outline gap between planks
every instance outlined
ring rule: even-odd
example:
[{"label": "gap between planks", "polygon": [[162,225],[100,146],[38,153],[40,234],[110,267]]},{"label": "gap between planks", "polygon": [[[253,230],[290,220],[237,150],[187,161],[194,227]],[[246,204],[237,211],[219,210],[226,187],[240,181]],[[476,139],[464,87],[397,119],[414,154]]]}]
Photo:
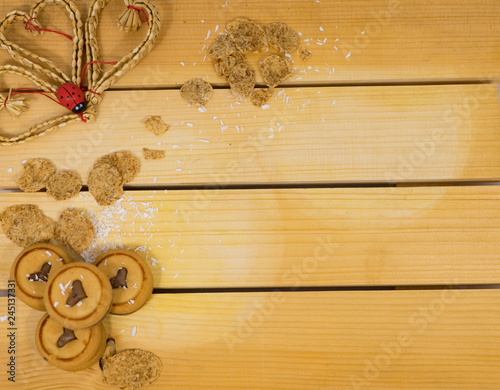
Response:
[{"label": "gap between planks", "polygon": [[[129,192],[150,191],[188,191],[211,190],[251,190],[296,189],[320,189],[365,188],[382,188],[405,187],[457,187],[480,186],[493,186],[500,185],[500,181],[471,182],[469,181],[452,181],[448,182],[421,182],[399,183],[386,183],[382,182],[366,183],[359,182],[353,183],[272,183],[266,184],[259,183],[237,184],[220,186],[207,184],[193,185],[188,184],[182,185],[164,186],[166,185],[153,186],[149,185],[143,186],[136,185],[124,186],[124,190]],[[18,187],[5,187],[0,189],[0,193],[25,193]],[[84,185],[79,193],[84,193],[88,192],[88,187]],[[38,192],[45,193],[45,189]]]},{"label": "gap between planks", "polygon": [[[474,80],[430,80],[416,80],[394,81],[376,81],[354,82],[338,82],[298,83],[283,83],[273,88],[275,89],[288,88],[325,88],[336,87],[340,88],[359,87],[395,87],[418,86],[442,86],[465,85],[486,85],[491,84],[496,85],[500,83],[500,79]],[[153,86],[147,87],[143,86],[135,88],[133,87],[112,87],[106,91],[121,92],[148,91],[173,91],[181,89],[182,84],[168,86]],[[210,83],[214,89],[221,90],[230,90],[229,84],[214,83]],[[256,83],[254,88],[268,88],[268,86],[262,83]],[[8,93],[11,89],[0,88],[0,93]]]}]

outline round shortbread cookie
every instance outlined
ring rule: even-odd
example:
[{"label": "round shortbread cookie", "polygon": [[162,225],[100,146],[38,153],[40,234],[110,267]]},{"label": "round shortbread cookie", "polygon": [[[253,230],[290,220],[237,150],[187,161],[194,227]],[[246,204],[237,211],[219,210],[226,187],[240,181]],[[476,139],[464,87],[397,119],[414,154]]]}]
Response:
[{"label": "round shortbread cookie", "polygon": [[114,314],[129,314],[139,309],[148,300],[152,293],[153,289],[153,278],[152,273],[148,265],[137,252],[122,250],[115,250],[106,253],[97,258],[94,264],[107,276],[111,283],[113,291],[113,298],[110,312]]},{"label": "round shortbread cookie", "polygon": [[70,330],[63,327],[52,319],[48,314],[45,314],[39,322],[35,334],[35,343],[40,354],[48,363],[62,369],[69,371],[79,371],[90,367],[98,362],[105,349],[107,337],[105,329],[102,323],[90,328],[77,330]]},{"label": "round shortbread cookie", "polygon": [[45,307],[43,299],[48,279],[51,273],[55,273],[64,265],[72,262],[70,255],[63,249],[54,245],[44,243],[30,246],[19,253],[11,267],[10,278],[16,281],[16,296],[23,302],[34,309],[44,311]]},{"label": "round shortbread cookie", "polygon": [[108,279],[105,274],[92,264],[77,262],[62,266],[57,272],[50,275],[44,297],[44,302],[46,310],[53,320],[62,326],[69,329],[82,329],[94,326],[104,319],[110,310],[112,299],[112,290]]}]

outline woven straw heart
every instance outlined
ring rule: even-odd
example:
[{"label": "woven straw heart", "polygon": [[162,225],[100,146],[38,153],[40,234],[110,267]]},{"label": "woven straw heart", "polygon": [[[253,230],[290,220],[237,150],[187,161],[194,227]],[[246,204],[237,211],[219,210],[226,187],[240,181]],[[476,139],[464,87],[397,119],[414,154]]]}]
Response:
[{"label": "woven straw heart", "polygon": [[[39,137],[71,123],[93,121],[95,117],[95,107],[102,99],[101,94],[115,83],[124,74],[135,67],[139,61],[149,53],[160,30],[160,20],[154,5],[147,0],[123,0],[127,7],[124,12],[119,18],[120,25],[127,31],[136,31],[140,25],[139,11],[147,16],[148,28],[145,39],[129,54],[125,56],[108,71],[102,75],[98,63],[98,53],[97,30],[99,22],[99,14],[108,3],[115,0],[94,0],[90,7],[87,22],[83,25],[80,14],[75,4],[70,0],[40,0],[33,7],[29,13],[18,11],[11,11],[0,23],[0,47],[7,51],[13,59],[29,69],[8,65],[0,66],[0,73],[14,74],[25,78],[34,83],[36,87],[47,93],[55,93],[62,84],[69,83],[80,85],[84,67],[83,51],[87,52],[86,60],[89,65],[86,69],[88,81],[88,91],[84,94],[87,101],[87,110],[82,114],[69,114],[58,117],[34,126],[22,134],[9,138],[0,136],[0,145],[10,145],[19,144]],[[36,18],[46,5],[51,3],[61,6],[68,12],[73,28],[72,73],[71,78],[61,71],[54,62],[25,49],[6,39],[4,32],[13,22],[29,23],[33,33],[37,35],[42,28]],[[18,115],[27,107],[21,102],[24,98],[11,100],[0,95],[0,110],[5,107]],[[43,78],[51,80],[46,82]]]}]

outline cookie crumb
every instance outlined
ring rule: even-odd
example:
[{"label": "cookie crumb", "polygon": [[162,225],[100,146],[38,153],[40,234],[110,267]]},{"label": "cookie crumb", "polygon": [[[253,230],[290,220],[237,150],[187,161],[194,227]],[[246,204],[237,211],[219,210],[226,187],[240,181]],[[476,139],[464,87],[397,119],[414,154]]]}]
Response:
[{"label": "cookie crumb", "polygon": [[119,171],[122,176],[124,183],[129,183],[136,177],[140,170],[140,163],[139,159],[130,152],[126,151],[117,151],[119,152],[114,152],[107,155],[103,156],[97,161],[95,165],[102,163],[107,163],[114,166]]},{"label": "cookie crumb", "polygon": [[79,253],[90,247],[91,243],[94,238],[94,226],[91,221],[76,210],[66,209],[61,214],[56,225],[55,236],[57,240],[73,249],[74,250]]},{"label": "cookie crumb", "polygon": [[284,58],[278,55],[270,55],[264,59],[260,66],[261,73],[263,77],[265,83],[270,87],[275,87],[282,81],[289,77],[293,73],[293,68],[291,62]]},{"label": "cookie crumb", "polygon": [[15,205],[7,207],[0,215],[3,230],[9,239],[16,244],[22,247],[26,247],[39,242],[47,242],[54,237],[55,227],[55,221],[48,217],[40,210],[38,206],[29,204],[24,204],[20,205]]},{"label": "cookie crumb", "polygon": [[255,72],[250,66],[245,63],[240,63],[231,70],[228,78],[231,90],[237,98],[248,98],[251,94],[254,88],[256,80]]},{"label": "cookie crumb", "polygon": [[301,59],[304,61],[311,57],[312,53],[305,48],[307,47],[301,46],[299,50],[299,54],[301,55]]},{"label": "cookie crumb", "polygon": [[112,356],[105,359],[102,365],[102,372],[104,382],[110,385],[118,387],[122,389],[139,389],[145,385],[153,383],[160,375],[162,368],[162,363],[158,356],[151,352],[139,349],[126,349],[119,352]]},{"label": "cookie crumb", "polygon": [[243,17],[238,17],[228,23],[226,28],[228,36],[242,53],[246,53],[259,51],[265,48],[265,32],[263,28],[253,21]]},{"label": "cookie crumb", "polygon": [[219,59],[230,55],[238,51],[237,47],[231,38],[227,35],[223,35],[216,38],[208,50],[209,55],[215,59]]},{"label": "cookie crumb", "polygon": [[155,160],[162,159],[166,157],[166,151],[164,150],[156,150],[145,148],[143,148],[143,155],[146,160]]},{"label": "cookie crumb", "polygon": [[191,104],[195,104],[201,106],[205,104],[209,101],[213,94],[213,89],[211,85],[207,82],[200,78],[195,78],[188,81],[182,86],[180,91],[181,97]]},{"label": "cookie crumb", "polygon": [[265,27],[265,34],[267,41],[268,45],[280,52],[289,52],[297,49],[299,45],[299,38],[296,32],[290,27],[283,23],[278,22],[276,23],[271,23]]},{"label": "cookie crumb", "polygon": [[239,64],[245,62],[245,58],[241,52],[235,52],[230,55],[226,56],[220,58],[215,60],[214,64],[216,73],[227,80],[229,76],[234,67]]},{"label": "cookie crumb", "polygon": [[160,136],[166,133],[170,126],[170,125],[164,123],[164,122],[160,116],[149,116],[144,123],[147,130],[151,131],[154,135],[159,136]]},{"label": "cookie crumb", "polygon": [[35,192],[45,188],[50,177],[56,173],[56,168],[53,163],[46,159],[36,158],[37,159],[32,159],[25,162],[23,167],[24,169],[18,181],[20,189],[25,192]]},{"label": "cookie crumb", "polygon": [[71,198],[77,195],[80,191],[82,187],[82,182],[80,176],[76,172],[72,171],[60,171],[51,176],[47,184],[47,194],[51,196],[57,200],[66,200]]},{"label": "cookie crumb", "polygon": [[92,194],[99,205],[104,206],[108,206],[112,204],[123,196],[123,177],[119,170],[115,166],[105,162],[97,162],[94,166],[89,174],[88,181],[89,192]]},{"label": "cookie crumb", "polygon": [[251,96],[251,101],[255,106],[260,107],[264,105],[269,99],[272,95],[272,91],[268,88],[269,89],[254,89]]}]

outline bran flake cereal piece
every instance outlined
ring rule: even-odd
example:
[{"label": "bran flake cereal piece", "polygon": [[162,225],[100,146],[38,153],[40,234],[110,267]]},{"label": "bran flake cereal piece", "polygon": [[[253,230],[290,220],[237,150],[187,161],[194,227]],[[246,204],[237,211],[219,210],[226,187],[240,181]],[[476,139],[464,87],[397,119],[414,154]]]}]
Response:
[{"label": "bran flake cereal piece", "polygon": [[245,58],[241,52],[236,52],[232,54],[215,60],[214,64],[216,73],[223,78],[227,79],[233,68],[237,65],[245,62]]},{"label": "bran flake cereal piece", "polygon": [[213,94],[213,89],[211,85],[207,82],[199,78],[195,78],[188,81],[182,86],[180,91],[181,97],[191,104],[195,104],[199,106],[203,105],[209,101]]},{"label": "bran flake cereal piece", "polygon": [[162,362],[156,355],[151,352],[139,349],[125,349],[112,356],[105,359],[102,364],[102,372],[104,382],[110,385],[119,387],[121,389],[139,389],[145,385],[153,383],[160,375],[162,368]]},{"label": "bran flake cereal piece", "polygon": [[159,136],[160,136],[166,133],[170,126],[170,125],[164,123],[161,117],[159,116],[149,116],[144,123],[147,130],[151,131],[154,135]]},{"label": "bran flake cereal piece", "polygon": [[255,106],[260,107],[266,103],[272,95],[272,93],[271,89],[254,89],[251,96],[251,101]]},{"label": "bran flake cereal piece", "polygon": [[123,196],[123,177],[119,170],[114,166],[105,162],[99,162],[101,163],[96,163],[89,174],[88,181],[89,192],[92,194],[99,205],[104,206],[108,206],[112,204]]},{"label": "bran flake cereal piece", "polygon": [[208,50],[209,55],[216,59],[219,59],[230,55],[238,51],[236,46],[232,39],[229,36],[225,35],[224,36],[220,36],[216,38]]},{"label": "bran flake cereal piece", "polygon": [[40,158],[29,160],[25,163],[23,172],[19,179],[18,183],[22,191],[29,192],[36,192],[46,187],[48,179],[54,174],[56,173],[56,168],[53,163],[48,160]]},{"label": "bran flake cereal piece", "polygon": [[228,37],[233,41],[237,48],[243,53],[255,52],[264,49],[265,45],[265,32],[263,28],[256,23],[244,17],[238,17],[227,24]]},{"label": "bran flake cereal piece", "polygon": [[271,23],[265,27],[265,33],[268,45],[280,52],[289,52],[297,49],[299,45],[299,38],[296,32],[291,28],[285,24],[277,22],[278,23]]},{"label": "bran flake cereal piece", "polygon": [[255,75],[255,71],[249,66],[245,63],[240,63],[233,68],[230,73],[228,78],[230,85],[231,90],[237,98],[246,98],[250,96],[254,88],[256,79]]},{"label": "bran flake cereal piece", "polygon": [[16,244],[22,247],[26,247],[39,242],[47,242],[54,237],[55,227],[55,222],[44,214],[36,205],[26,204],[21,205],[14,205],[6,208],[0,215],[0,219],[2,223],[2,227],[7,237]]},{"label": "bran flake cereal piece", "polygon": [[51,176],[47,184],[47,194],[51,196],[57,200],[66,200],[71,198],[77,195],[80,191],[82,187],[82,182],[80,176],[76,172],[72,171],[60,171]]},{"label": "bran flake cereal piece", "polygon": [[301,55],[301,59],[304,61],[308,59],[311,55],[312,53],[305,48],[307,47],[302,46],[299,50],[299,54]]},{"label": "bran flake cereal piece", "polygon": [[81,253],[90,246],[94,236],[94,226],[91,221],[76,210],[66,209],[61,214],[56,225],[55,236],[57,240],[75,250],[76,252]]},{"label": "bran flake cereal piece", "polygon": [[127,151],[117,151],[104,156],[97,160],[96,165],[102,163],[106,163],[114,166],[121,174],[123,179],[123,183],[129,183],[136,177],[140,170],[140,160],[131,153]]},{"label": "bran flake cereal piece", "polygon": [[156,150],[145,148],[143,148],[143,155],[146,160],[155,160],[162,159],[166,157],[166,153],[165,150]]},{"label": "bran flake cereal piece", "polygon": [[261,73],[263,77],[264,81],[269,87],[273,87],[277,86],[280,82],[287,78],[292,74],[293,68],[291,62],[284,58],[278,55],[270,55],[264,59],[260,66]]}]

